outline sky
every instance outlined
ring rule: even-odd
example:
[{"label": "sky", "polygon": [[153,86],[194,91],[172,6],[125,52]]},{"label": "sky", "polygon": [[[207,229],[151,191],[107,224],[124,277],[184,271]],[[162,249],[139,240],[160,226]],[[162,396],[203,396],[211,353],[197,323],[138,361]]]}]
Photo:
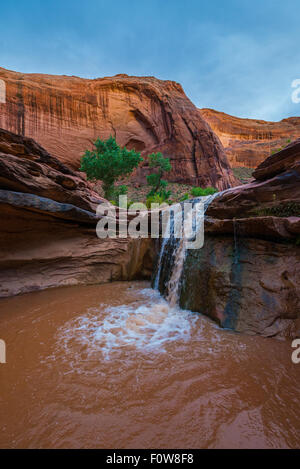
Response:
[{"label": "sky", "polygon": [[300,115],[300,104],[292,102],[292,81],[300,78],[300,30],[299,26],[300,0],[92,0],[10,0],[0,3],[0,66],[12,70],[31,73],[63,74],[91,78],[110,76],[120,73],[139,76],[151,76],[180,82],[186,93],[196,106],[213,108],[235,116],[271,120],[280,120],[287,117]]}]

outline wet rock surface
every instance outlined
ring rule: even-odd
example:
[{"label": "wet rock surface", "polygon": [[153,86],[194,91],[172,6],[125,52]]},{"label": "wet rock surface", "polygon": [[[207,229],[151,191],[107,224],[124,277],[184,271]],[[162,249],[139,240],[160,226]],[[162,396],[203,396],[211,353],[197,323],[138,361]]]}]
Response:
[{"label": "wet rock surface", "polygon": [[183,275],[183,280],[180,303],[182,307],[205,314],[213,319],[222,327],[249,334],[259,334],[266,337],[296,337],[300,335],[300,248],[292,245],[254,239],[238,237],[234,239],[223,235],[218,237],[207,235],[203,249],[188,252]]}]

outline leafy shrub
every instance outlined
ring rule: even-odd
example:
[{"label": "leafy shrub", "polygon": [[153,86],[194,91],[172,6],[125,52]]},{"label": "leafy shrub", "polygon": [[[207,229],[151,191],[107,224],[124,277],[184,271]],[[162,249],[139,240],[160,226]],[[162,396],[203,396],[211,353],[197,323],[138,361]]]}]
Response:
[{"label": "leafy shrub", "polygon": [[288,202],[290,203],[282,204],[272,207],[268,207],[256,210],[255,211],[254,213],[258,216],[264,216],[285,217],[289,217],[293,216],[300,217],[300,204],[298,203],[292,202]]},{"label": "leafy shrub", "polygon": [[111,190],[113,198],[115,199],[113,199],[116,203],[117,206],[119,201],[119,196],[126,195],[128,191],[128,187],[125,185],[121,185],[116,187],[115,187]]},{"label": "leafy shrub", "polygon": [[162,179],[164,172],[169,172],[172,168],[169,158],[165,158],[160,152],[148,155],[149,164],[150,168],[153,168],[157,171],[147,176],[147,182],[151,189],[148,194],[148,197],[155,196],[153,195],[157,194],[163,198],[163,200],[168,200],[171,194],[171,191],[167,191],[166,189],[168,182]]},{"label": "leafy shrub", "polygon": [[[133,210],[145,210],[147,206],[143,202],[137,201],[129,201],[127,207],[129,209],[131,208]],[[133,207],[134,204],[134,209]]]},{"label": "leafy shrub", "polygon": [[160,194],[156,193],[156,194],[148,196],[147,198],[146,205],[149,210],[151,208],[151,204],[161,204],[166,201],[165,200]]},{"label": "leafy shrub", "polygon": [[189,193],[185,193],[180,199],[179,201],[182,202],[189,199],[190,197]]},{"label": "leafy shrub", "polygon": [[119,197],[121,195],[126,195],[128,191],[128,187],[125,185],[119,185],[121,186],[117,186],[114,190],[114,195],[115,197]]},{"label": "leafy shrub", "polygon": [[203,188],[199,187],[193,187],[191,191],[192,196],[196,197],[200,197],[205,196],[212,195],[218,192],[218,190],[212,187]]},{"label": "leafy shrub", "polygon": [[291,139],[287,139],[286,141],[286,145],[284,145],[281,147],[272,151],[271,153],[272,155],[284,149],[284,148],[291,143]]},{"label": "leafy shrub", "polygon": [[104,196],[107,199],[115,197],[115,191],[114,184],[121,176],[123,177],[132,173],[133,169],[137,167],[139,163],[142,159],[140,154],[134,150],[128,150],[119,146],[111,135],[108,139],[103,141],[98,138],[94,143],[94,150],[92,151],[87,150],[81,160],[81,165],[80,170],[86,173],[88,180],[101,180],[103,184]]}]

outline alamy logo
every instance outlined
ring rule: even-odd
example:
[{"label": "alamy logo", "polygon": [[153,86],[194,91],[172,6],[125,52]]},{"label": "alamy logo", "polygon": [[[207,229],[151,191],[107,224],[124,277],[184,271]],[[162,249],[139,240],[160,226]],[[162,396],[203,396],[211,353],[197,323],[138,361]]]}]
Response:
[{"label": "alamy logo", "polygon": [[0,339],[0,364],[5,364],[6,362],[6,344],[4,340]]},{"label": "alamy logo", "polygon": [[173,205],[152,203],[150,211],[143,203],[137,203],[131,204],[129,209],[127,209],[128,203],[126,195],[119,197],[119,206],[115,206],[109,203],[100,204],[97,208],[97,215],[99,219],[96,229],[97,236],[101,239],[110,238],[125,238],[129,237],[134,238],[167,238],[184,239],[185,249],[199,249],[203,247],[204,243],[204,220],[205,206],[203,201],[179,203]]},{"label": "alamy logo", "polygon": [[292,353],[292,362],[295,364],[300,364],[300,339],[295,339],[292,343],[292,348],[293,348],[297,349]]},{"label": "alamy logo", "polygon": [[6,85],[4,81],[0,79],[0,103],[6,103]]},{"label": "alamy logo", "polygon": [[295,89],[292,93],[291,98],[293,103],[297,104],[300,103],[300,79],[294,79],[291,85],[292,88],[296,88]]}]

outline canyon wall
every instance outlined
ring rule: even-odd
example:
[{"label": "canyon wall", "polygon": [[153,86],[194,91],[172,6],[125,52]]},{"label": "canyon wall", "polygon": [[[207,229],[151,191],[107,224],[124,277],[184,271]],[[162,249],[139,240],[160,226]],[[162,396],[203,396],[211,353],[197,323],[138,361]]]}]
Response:
[{"label": "canyon wall", "polygon": [[83,284],[93,284],[138,278],[150,278],[152,269],[151,250],[151,239],[99,239],[96,235],[96,224],[98,220],[95,211],[97,205],[104,202],[85,180],[80,177],[31,139],[22,137],[0,129],[0,214],[1,218],[0,235],[0,297],[4,297],[52,287]]},{"label": "canyon wall", "polygon": [[245,167],[254,168],[267,158],[272,152],[277,150],[282,147],[287,145],[288,141],[293,141],[300,137],[300,117],[293,117],[285,119],[279,122],[269,122],[261,120],[245,119],[236,117],[210,109],[200,109],[200,114],[208,123],[221,140],[230,163],[232,167]]},{"label": "canyon wall", "polygon": [[[72,169],[78,169],[81,156],[85,150],[92,148],[92,141],[98,137],[107,138],[111,135],[115,136],[118,144],[141,151],[143,155],[159,151],[170,158],[174,170],[167,176],[172,181],[204,186],[213,186],[223,190],[237,183],[234,177],[220,141],[185,94],[181,86],[176,82],[159,80],[153,77],[130,77],[126,75],[91,80],[75,77],[17,73],[0,68],[0,79],[5,81],[7,94],[5,103],[0,104],[0,127],[23,136],[32,137],[53,155]],[[148,171],[146,162],[135,174],[135,180],[143,182]]]}]

